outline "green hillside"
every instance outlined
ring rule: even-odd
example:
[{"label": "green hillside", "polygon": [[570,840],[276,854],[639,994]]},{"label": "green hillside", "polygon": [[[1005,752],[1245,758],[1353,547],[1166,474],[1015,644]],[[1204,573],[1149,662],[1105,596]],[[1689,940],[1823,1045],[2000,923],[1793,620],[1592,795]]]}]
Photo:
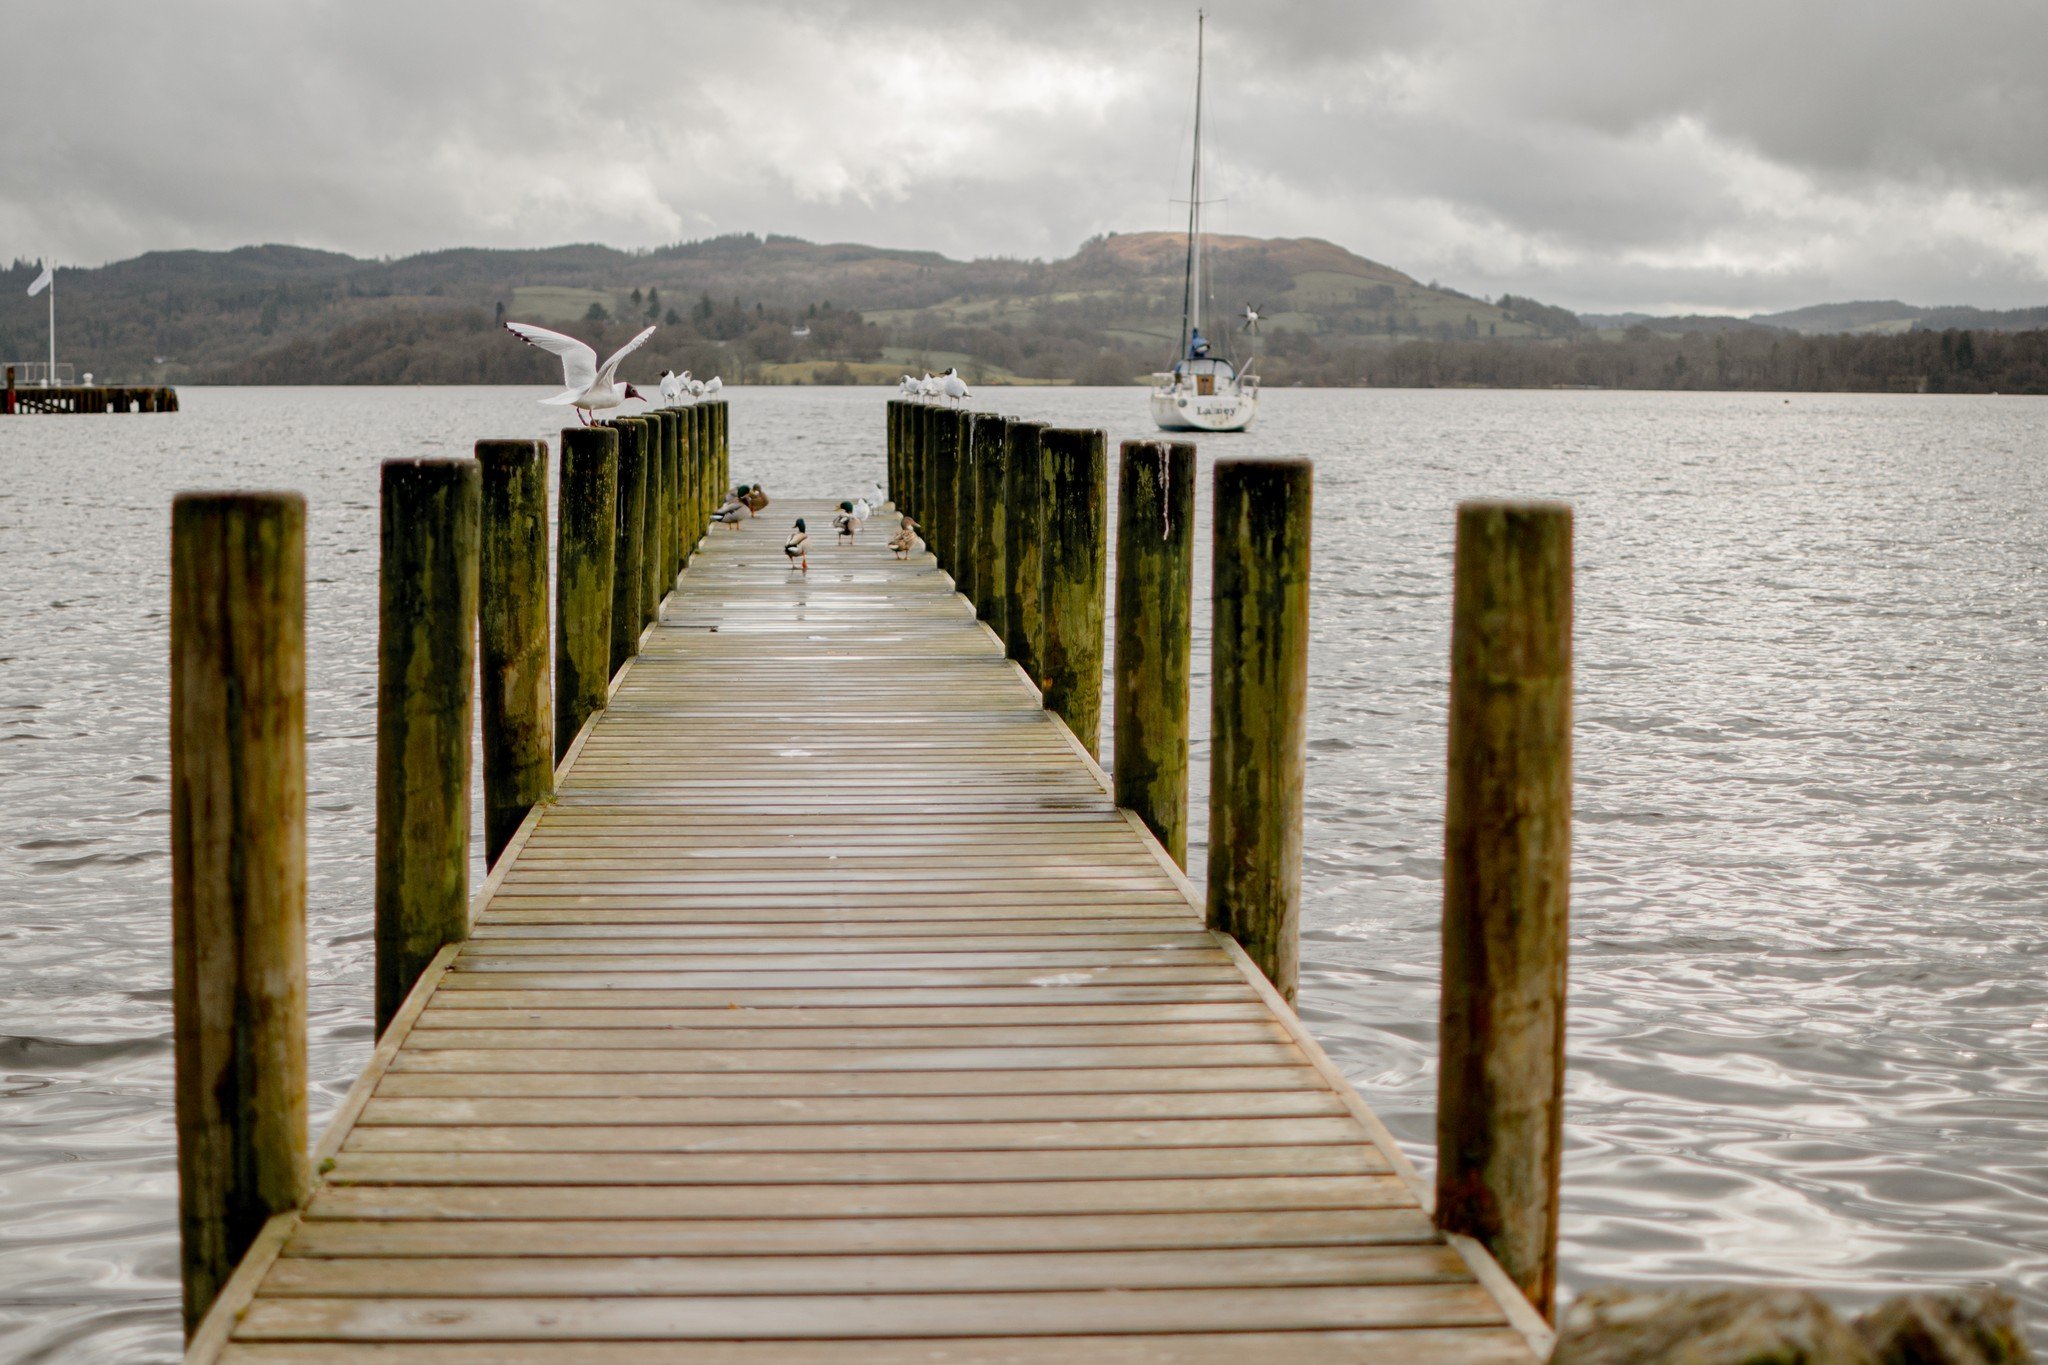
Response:
[{"label": "green hillside", "polygon": [[[453,249],[382,262],[289,246],[153,253],[99,268],[58,271],[60,358],[104,378],[143,382],[342,383],[545,383],[557,376],[550,359],[509,339],[495,324],[508,317],[568,329],[606,348],[652,320],[661,330],[628,369],[650,375],[669,367],[741,380],[816,383],[956,365],[978,381],[1127,383],[1169,362],[1180,327],[1183,241],[1168,232],[1097,237],[1063,261],[951,260],[935,253],[740,235],[634,253],[589,244],[516,251]],[[1212,331],[1243,355],[1234,320],[1249,303],[1263,314],[1262,369],[1269,383],[1325,381],[1339,352],[1411,340],[1538,339],[1575,332],[1572,315],[1517,299],[1491,304],[1411,277],[1322,240],[1210,237]],[[44,351],[44,301],[24,296],[37,267],[19,261],[0,275],[0,359],[33,359]]]}]

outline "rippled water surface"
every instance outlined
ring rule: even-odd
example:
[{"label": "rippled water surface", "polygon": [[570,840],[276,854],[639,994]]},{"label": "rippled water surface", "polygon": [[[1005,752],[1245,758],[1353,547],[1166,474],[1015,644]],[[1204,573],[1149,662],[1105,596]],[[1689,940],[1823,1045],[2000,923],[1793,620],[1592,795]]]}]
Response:
[{"label": "rippled water surface", "polygon": [[[1335,1057],[1425,1165],[1431,1131],[1451,515],[1457,498],[1486,493],[1564,496],[1578,507],[1578,763],[1564,1264],[1568,1286],[1709,1279],[1812,1283],[1848,1304],[1906,1285],[1994,1280],[2023,1294],[2039,1334],[2048,1321],[2048,706],[2043,400],[1568,393],[1279,391],[1251,435],[1205,439],[1201,453],[1301,453],[1317,458],[1303,1012]],[[8,419],[0,432],[0,1360],[171,1360],[178,1347],[167,937],[166,582],[168,499],[184,487],[291,487],[309,496],[312,1063],[321,1125],[368,1055],[377,462],[388,456],[462,453],[476,437],[548,434],[537,390],[192,390],[181,415]],[[881,472],[881,390],[731,390],[734,476],[789,494],[848,494]],[[983,403],[1025,416],[1149,436],[1139,390],[991,390]]]}]

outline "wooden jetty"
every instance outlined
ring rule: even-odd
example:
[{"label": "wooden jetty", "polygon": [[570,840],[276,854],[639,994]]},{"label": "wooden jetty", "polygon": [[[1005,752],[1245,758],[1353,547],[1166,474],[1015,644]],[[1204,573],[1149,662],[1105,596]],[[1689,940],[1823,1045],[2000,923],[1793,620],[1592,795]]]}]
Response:
[{"label": "wooden jetty", "polygon": [[17,386],[12,366],[7,369],[5,387],[0,389],[0,415],[65,413],[76,414],[149,412],[177,412],[179,407],[176,389],[166,386],[100,385]]},{"label": "wooden jetty", "polygon": [[[310,1196],[269,1218],[194,1334],[188,1360],[260,1365],[366,1361],[484,1362],[1231,1361],[1513,1362],[1542,1358],[1546,1323],[1477,1240],[1438,1228],[1417,1173],[1238,941],[1205,922],[1203,900],[1143,818],[1114,802],[1110,780],[928,551],[900,560],[885,547],[893,515],[835,546],[830,503],[777,503],[738,530],[711,529],[618,674],[481,888],[469,937],[438,950],[398,1009],[314,1158]],[[783,530],[799,514],[817,531],[806,576],[783,559]],[[686,475],[659,497],[703,526],[703,480]],[[917,473],[896,463],[891,484],[915,502]]]}]

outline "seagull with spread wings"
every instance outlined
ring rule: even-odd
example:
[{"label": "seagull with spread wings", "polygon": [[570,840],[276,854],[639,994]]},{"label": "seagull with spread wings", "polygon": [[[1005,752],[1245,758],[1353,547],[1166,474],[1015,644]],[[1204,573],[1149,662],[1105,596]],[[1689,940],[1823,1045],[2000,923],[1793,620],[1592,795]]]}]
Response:
[{"label": "seagull with spread wings", "polygon": [[644,398],[631,384],[617,381],[616,373],[622,359],[646,342],[657,328],[647,327],[599,366],[595,350],[580,340],[541,327],[508,321],[503,326],[525,342],[558,356],[563,364],[565,392],[540,401],[544,404],[575,406],[586,425],[592,412],[616,408],[628,400]]}]

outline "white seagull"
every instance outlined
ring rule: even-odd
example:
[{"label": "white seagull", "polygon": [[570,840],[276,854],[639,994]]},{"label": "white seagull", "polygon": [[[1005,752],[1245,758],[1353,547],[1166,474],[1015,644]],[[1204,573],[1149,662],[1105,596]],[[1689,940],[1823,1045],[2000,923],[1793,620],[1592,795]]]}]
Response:
[{"label": "white seagull", "polygon": [[686,385],[687,391],[693,401],[702,397],[706,389],[705,383],[694,379],[688,379]]},{"label": "white seagull", "polygon": [[917,379],[905,373],[901,378],[899,385],[899,394],[906,397],[917,397],[921,392]]},{"label": "white seagull", "polygon": [[615,408],[628,400],[644,398],[631,384],[618,381],[615,375],[622,359],[647,341],[656,329],[650,325],[599,366],[595,351],[585,342],[541,327],[507,321],[506,329],[528,343],[558,356],[562,361],[566,391],[541,401],[545,405],[571,405],[579,410],[579,418],[588,424],[590,412]]},{"label": "white seagull", "polygon": [[926,371],[920,383],[920,390],[923,396],[928,399],[940,396],[942,389],[941,381]]},{"label": "white seagull", "polygon": [[973,397],[965,382],[958,374],[956,369],[950,367],[940,378],[942,390],[947,398],[956,402]]},{"label": "white seagull", "polygon": [[664,370],[659,382],[664,407],[673,407],[682,387],[683,380],[671,370]]},{"label": "white seagull", "polygon": [[722,388],[722,379],[718,376],[714,376],[703,385],[703,392],[706,397],[715,396]]}]

